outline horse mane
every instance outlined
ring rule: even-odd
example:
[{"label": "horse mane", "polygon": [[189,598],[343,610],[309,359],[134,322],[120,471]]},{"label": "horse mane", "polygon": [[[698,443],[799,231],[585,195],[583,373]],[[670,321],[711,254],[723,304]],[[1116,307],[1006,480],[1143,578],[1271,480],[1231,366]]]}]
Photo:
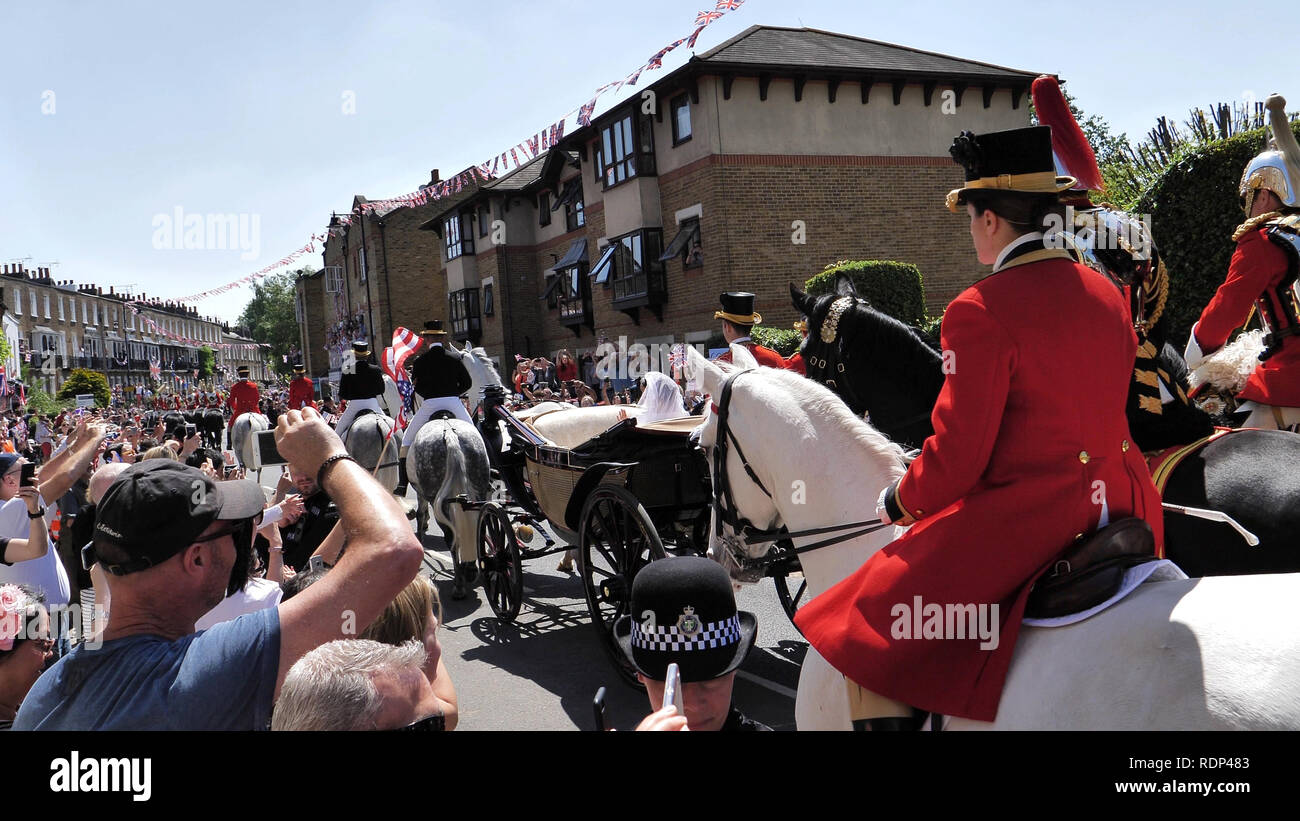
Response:
[{"label": "horse mane", "polygon": [[839,432],[857,444],[871,457],[888,466],[889,479],[897,479],[905,473],[907,459],[903,449],[858,416],[830,389],[795,372],[769,368],[760,368],[755,371],[776,383],[786,395],[794,397],[809,417],[828,422]]},{"label": "horse mane", "polygon": [[[914,389],[919,392],[936,395],[943,381],[941,354],[919,330],[873,307],[865,301],[856,301],[842,315],[838,330],[843,348],[850,357],[856,350],[865,349],[874,368],[888,376],[905,390]],[[818,319],[815,332],[819,333],[830,306],[837,297],[832,295],[822,298],[823,302],[817,309]]]},{"label": "horse mane", "polygon": [[483,347],[473,347],[470,352],[476,360],[482,365],[489,376],[489,384],[503,385],[500,375],[490,358]]}]

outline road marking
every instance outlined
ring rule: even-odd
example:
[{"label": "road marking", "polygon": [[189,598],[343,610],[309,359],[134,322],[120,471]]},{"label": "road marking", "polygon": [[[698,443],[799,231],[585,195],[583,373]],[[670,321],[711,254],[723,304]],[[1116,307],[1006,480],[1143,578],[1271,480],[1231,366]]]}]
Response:
[{"label": "road marking", "polygon": [[747,672],[743,670],[737,670],[738,677],[770,690],[786,697],[792,700],[796,699],[797,694],[795,690]]}]

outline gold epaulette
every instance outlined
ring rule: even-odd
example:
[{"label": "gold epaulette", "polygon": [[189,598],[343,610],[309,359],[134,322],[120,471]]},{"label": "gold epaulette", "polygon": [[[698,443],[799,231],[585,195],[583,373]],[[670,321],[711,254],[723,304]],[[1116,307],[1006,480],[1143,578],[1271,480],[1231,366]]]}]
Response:
[{"label": "gold epaulette", "polygon": [[1237,227],[1232,236],[1232,241],[1236,242],[1244,235],[1258,228],[1262,225],[1276,218],[1283,216],[1281,212],[1277,211],[1270,211],[1249,219]]}]

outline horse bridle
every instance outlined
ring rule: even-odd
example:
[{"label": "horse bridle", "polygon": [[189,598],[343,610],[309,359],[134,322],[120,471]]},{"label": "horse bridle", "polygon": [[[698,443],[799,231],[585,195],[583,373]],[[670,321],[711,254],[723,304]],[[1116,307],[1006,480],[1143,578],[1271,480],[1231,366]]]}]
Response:
[{"label": "horse bridle", "polygon": [[[715,535],[721,538],[724,534],[724,524],[732,530],[732,534],[743,544],[752,545],[845,531],[852,531],[800,547],[791,546],[785,549],[797,555],[823,547],[843,542],[892,526],[875,519],[792,532],[784,527],[765,529],[758,527],[741,515],[734,501],[727,475],[726,463],[729,446],[734,448],[749,479],[771,500],[773,495],[763,484],[750,464],[738,440],[728,424],[732,390],[736,380],[750,371],[741,371],[729,375],[713,408],[718,426],[713,451],[712,479],[713,504],[716,516]],[[783,554],[773,558],[775,562],[788,556]]]},{"label": "horse bridle", "polygon": [[[826,355],[819,357],[810,350],[805,362],[825,374],[837,373],[839,379],[824,377],[824,384],[838,395],[856,413],[868,413],[868,402],[858,395],[847,375],[847,357],[843,351],[843,337],[839,333],[839,324],[847,309],[855,305],[869,306],[870,302],[859,297],[843,296],[834,301],[818,332],[819,341],[818,352]],[[875,427],[905,428],[930,418],[931,411],[924,411],[897,422],[882,423],[877,420],[870,420]]]}]

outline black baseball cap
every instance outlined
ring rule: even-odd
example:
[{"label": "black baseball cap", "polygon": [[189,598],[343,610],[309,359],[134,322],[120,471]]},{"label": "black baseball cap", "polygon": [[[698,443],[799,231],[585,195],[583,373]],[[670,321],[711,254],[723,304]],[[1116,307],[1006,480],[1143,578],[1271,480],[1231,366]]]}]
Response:
[{"label": "black baseball cap", "polygon": [[151,459],[131,466],[112,484],[97,506],[93,544],[107,543],[130,556],[130,560],[117,564],[100,563],[107,572],[120,576],[146,569],[164,562],[194,542],[215,520],[248,520],[263,510],[266,503],[265,493],[255,480],[216,482],[196,468],[167,459]]}]

